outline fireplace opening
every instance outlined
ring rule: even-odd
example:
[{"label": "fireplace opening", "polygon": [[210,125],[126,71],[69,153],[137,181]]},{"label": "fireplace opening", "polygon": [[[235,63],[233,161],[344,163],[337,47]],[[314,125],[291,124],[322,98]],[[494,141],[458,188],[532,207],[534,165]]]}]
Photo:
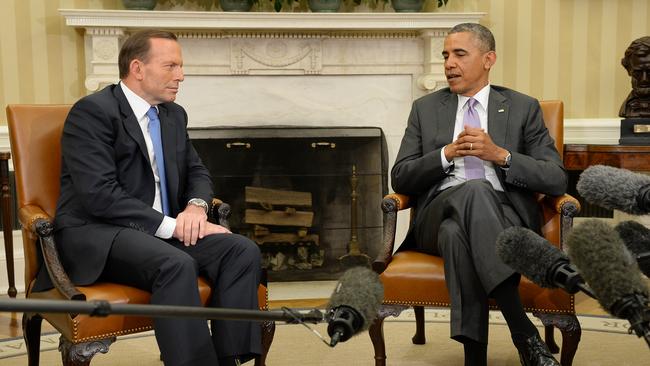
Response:
[{"label": "fireplace opening", "polygon": [[245,235],[257,242],[262,253],[263,263],[271,281],[334,280],[352,265],[369,265],[381,249],[382,227],[381,199],[387,192],[387,154],[385,138],[380,128],[337,127],[333,128],[266,126],[262,127],[222,128],[190,128],[188,132],[195,148],[212,176],[216,196],[231,205],[232,215],[229,221],[233,232]]}]

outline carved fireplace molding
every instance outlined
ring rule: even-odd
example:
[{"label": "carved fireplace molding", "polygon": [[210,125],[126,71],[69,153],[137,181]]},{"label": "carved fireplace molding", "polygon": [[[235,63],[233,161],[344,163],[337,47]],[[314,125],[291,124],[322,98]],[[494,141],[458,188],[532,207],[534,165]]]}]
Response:
[{"label": "carved fireplace molding", "polygon": [[[178,34],[184,48],[185,74],[190,75],[275,75],[279,74],[300,75],[382,74],[413,74],[415,96],[446,86],[440,54],[444,37],[449,29],[458,23],[479,21],[486,13],[423,13],[411,14],[385,13],[343,13],[327,14],[305,13],[256,13],[92,10],[63,10],[59,12],[65,17],[67,25],[85,29],[86,89],[92,92],[118,80],[117,58],[122,39],[131,31],[144,28],[158,28],[171,30]],[[395,52],[379,53],[382,57],[369,60],[354,54],[361,48],[372,49],[387,48]],[[406,44],[398,45],[400,40],[407,40]]]}]

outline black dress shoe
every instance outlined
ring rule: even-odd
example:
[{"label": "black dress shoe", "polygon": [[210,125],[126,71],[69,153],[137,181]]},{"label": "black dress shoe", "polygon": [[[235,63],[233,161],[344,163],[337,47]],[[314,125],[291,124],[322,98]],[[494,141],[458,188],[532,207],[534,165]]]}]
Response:
[{"label": "black dress shoe", "polygon": [[541,339],[539,335],[535,335],[522,342],[515,342],[515,345],[519,351],[520,361],[523,366],[560,366],[560,363],[555,359],[545,343]]}]

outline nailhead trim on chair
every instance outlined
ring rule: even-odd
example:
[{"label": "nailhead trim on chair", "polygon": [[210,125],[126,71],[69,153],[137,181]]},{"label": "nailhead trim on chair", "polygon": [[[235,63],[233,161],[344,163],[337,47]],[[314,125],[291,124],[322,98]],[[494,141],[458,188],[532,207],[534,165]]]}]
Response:
[{"label": "nailhead trim on chair", "polygon": [[82,343],[95,340],[99,340],[108,338],[113,337],[135,333],[146,331],[153,329],[151,326],[147,327],[143,327],[133,328],[116,332],[107,333],[102,335],[83,338],[77,338],[78,332],[78,322],[73,320],[73,331],[74,339],[69,341],[75,344]]},{"label": "nailhead trim on chair", "polygon": [[31,228],[33,228],[35,221],[39,220],[40,219],[46,220],[50,220],[52,219],[48,216],[44,215],[36,215],[30,220],[28,228],[30,230],[34,230]]},{"label": "nailhead trim on chair", "polygon": [[[452,305],[449,303],[435,302],[423,302],[419,301],[411,302],[402,302],[389,300],[387,301],[383,301],[383,304],[393,305],[416,306],[442,307],[449,307]],[[531,312],[535,311],[540,312],[552,314],[575,314],[575,311],[567,310],[548,309],[542,308],[530,308],[526,307],[525,310]],[[570,307],[575,308],[574,298],[572,296],[570,299]],[[490,306],[490,309],[498,310],[498,307]]]},{"label": "nailhead trim on chair", "polygon": [[[117,332],[113,332],[100,335],[82,338],[77,339],[78,331],[79,321],[73,319],[73,338],[75,339],[69,341],[75,344],[82,343],[89,341],[105,339],[111,337],[124,335],[146,331],[154,329],[152,326],[134,328],[123,330]],[[262,310],[268,310],[268,291],[265,291],[265,296],[266,300],[265,303],[265,307],[259,309]]]}]

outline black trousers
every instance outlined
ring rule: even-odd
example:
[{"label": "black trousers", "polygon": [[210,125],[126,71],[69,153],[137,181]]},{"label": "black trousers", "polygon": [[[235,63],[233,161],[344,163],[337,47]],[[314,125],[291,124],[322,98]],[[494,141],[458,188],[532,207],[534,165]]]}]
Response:
[{"label": "black trousers", "polygon": [[[258,310],[257,290],[260,278],[260,253],[257,245],[245,237],[235,234],[217,234],[208,236],[198,241],[196,245],[186,247],[174,238],[166,241],[135,230],[126,228],[117,235],[112,246],[107,263],[100,279],[129,285],[152,292],[151,303],[165,305],[201,306],[197,283],[197,275],[204,276],[213,286],[213,296],[209,306]],[[155,334],[165,365],[201,366],[218,364],[218,359],[236,355],[252,356],[261,353],[261,330],[258,322],[211,320],[211,335],[206,320],[186,318],[154,318]]]},{"label": "black trousers", "polygon": [[489,314],[488,303],[488,294],[498,285],[515,272],[499,259],[495,247],[497,237],[507,227],[521,225],[521,221],[514,209],[510,206],[504,193],[495,191],[490,183],[484,179],[469,181],[442,191],[425,206],[417,209],[414,230],[415,243],[418,250],[444,257],[446,283],[451,301],[451,337],[458,340],[463,336],[482,343],[487,343]]}]

